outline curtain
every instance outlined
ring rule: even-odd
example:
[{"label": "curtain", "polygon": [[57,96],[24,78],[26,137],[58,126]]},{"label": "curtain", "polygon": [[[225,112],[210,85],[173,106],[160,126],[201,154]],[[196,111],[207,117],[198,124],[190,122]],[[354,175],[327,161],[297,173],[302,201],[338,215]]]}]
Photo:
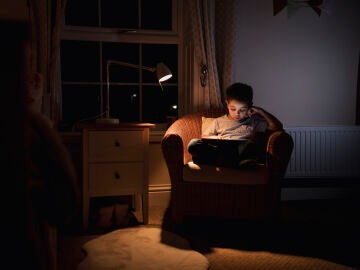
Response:
[{"label": "curtain", "polygon": [[216,44],[216,57],[218,66],[219,78],[219,82],[223,99],[224,102],[225,93],[225,89],[234,82],[236,73],[235,70],[236,65],[235,64],[237,58],[236,55],[236,50],[238,39],[236,30],[239,24],[238,21],[239,17],[237,12],[239,9],[239,0],[216,0],[216,26],[215,30]]},{"label": "curtain", "polygon": [[236,40],[236,21],[237,0],[184,0],[184,22],[183,29],[184,51],[185,61],[184,65],[186,70],[184,87],[187,94],[185,104],[184,113],[187,113],[204,109],[223,106],[224,102],[223,98],[225,88],[233,82],[234,72],[234,51]]},{"label": "curtain", "polygon": [[40,96],[38,109],[52,120],[56,127],[59,123],[61,112],[61,85],[60,62],[60,35],[63,24],[66,0],[28,0],[31,37],[31,68],[33,76],[37,82],[33,95]]}]

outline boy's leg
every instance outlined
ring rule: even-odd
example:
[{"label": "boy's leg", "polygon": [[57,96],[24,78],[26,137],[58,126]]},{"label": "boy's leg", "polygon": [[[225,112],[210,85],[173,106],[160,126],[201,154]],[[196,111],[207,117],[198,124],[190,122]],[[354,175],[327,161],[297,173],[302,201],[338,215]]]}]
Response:
[{"label": "boy's leg", "polygon": [[213,142],[215,143],[210,143],[201,139],[193,139],[189,142],[188,147],[188,152],[192,155],[193,161],[194,163],[199,164],[215,164],[217,158],[218,152],[218,147],[215,141]]},{"label": "boy's leg", "polygon": [[239,162],[238,146],[238,142],[237,141],[233,141],[223,140],[219,145],[218,155],[217,156],[216,165],[223,167],[229,167],[233,168],[238,166]]},{"label": "boy's leg", "polygon": [[238,152],[239,160],[249,159],[253,159],[253,160],[257,159],[257,152],[258,152],[256,143],[255,143],[251,141],[246,141],[248,142],[243,142],[238,144]]},{"label": "boy's leg", "polygon": [[216,165],[224,167],[238,168],[241,161],[246,160],[250,160],[255,163],[256,157],[256,144],[251,141],[229,141],[223,140],[218,147],[218,153],[216,161]]},{"label": "boy's leg", "polygon": [[252,170],[257,168],[257,159],[258,161],[257,152],[257,146],[254,142],[250,141],[243,144],[239,144],[238,149],[239,159],[238,168],[243,169],[250,169]]}]

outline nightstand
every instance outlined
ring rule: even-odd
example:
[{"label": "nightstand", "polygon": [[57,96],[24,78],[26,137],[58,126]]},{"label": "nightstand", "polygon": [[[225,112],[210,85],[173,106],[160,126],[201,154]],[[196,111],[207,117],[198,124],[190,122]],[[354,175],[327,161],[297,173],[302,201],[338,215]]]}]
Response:
[{"label": "nightstand", "polygon": [[154,127],[154,124],[144,123],[121,123],[117,125],[83,125],[80,127],[82,131],[83,182],[83,228],[85,232],[88,229],[89,221],[90,199],[97,197],[103,197],[129,195],[133,196],[134,211],[137,217],[141,211],[142,221],[144,224],[148,224],[148,170],[149,128]]}]

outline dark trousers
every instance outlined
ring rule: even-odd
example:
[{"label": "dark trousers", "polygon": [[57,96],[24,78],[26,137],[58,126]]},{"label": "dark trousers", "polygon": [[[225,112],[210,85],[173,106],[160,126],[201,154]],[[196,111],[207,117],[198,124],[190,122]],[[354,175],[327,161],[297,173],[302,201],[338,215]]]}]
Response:
[{"label": "dark trousers", "polygon": [[188,151],[192,156],[194,163],[199,164],[208,164],[220,166],[225,167],[233,167],[238,168],[241,160],[248,159],[256,159],[256,147],[255,143],[249,140],[229,140],[207,139],[196,139],[191,140],[188,145]]}]

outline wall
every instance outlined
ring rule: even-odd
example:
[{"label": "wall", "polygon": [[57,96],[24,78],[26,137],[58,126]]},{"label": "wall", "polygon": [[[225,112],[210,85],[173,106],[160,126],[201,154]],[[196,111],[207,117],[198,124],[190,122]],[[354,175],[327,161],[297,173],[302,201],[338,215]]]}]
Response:
[{"label": "wall", "polygon": [[[150,131],[149,157],[149,211],[152,213],[157,213],[159,216],[165,212],[170,200],[170,194],[171,184],[169,175],[165,161],[162,152],[160,143],[163,136],[165,132],[159,131],[154,131]],[[149,220],[150,224],[153,220]],[[156,216],[155,218],[161,218]]]},{"label": "wall", "polygon": [[165,133],[166,132],[160,131],[154,131],[150,130],[149,159],[149,191],[156,191],[169,190],[171,185],[170,180],[169,174],[167,168],[162,152],[161,147],[161,140]]},{"label": "wall", "polygon": [[320,17],[310,8],[301,8],[288,18],[287,7],[273,17],[273,1],[255,0],[238,0],[241,1],[237,25],[237,33],[236,80],[248,83],[254,87],[254,104],[261,106],[277,115],[283,122],[285,126],[296,125],[355,125],[357,74],[360,43],[360,0],[340,0],[324,1],[327,12],[323,11]]}]

